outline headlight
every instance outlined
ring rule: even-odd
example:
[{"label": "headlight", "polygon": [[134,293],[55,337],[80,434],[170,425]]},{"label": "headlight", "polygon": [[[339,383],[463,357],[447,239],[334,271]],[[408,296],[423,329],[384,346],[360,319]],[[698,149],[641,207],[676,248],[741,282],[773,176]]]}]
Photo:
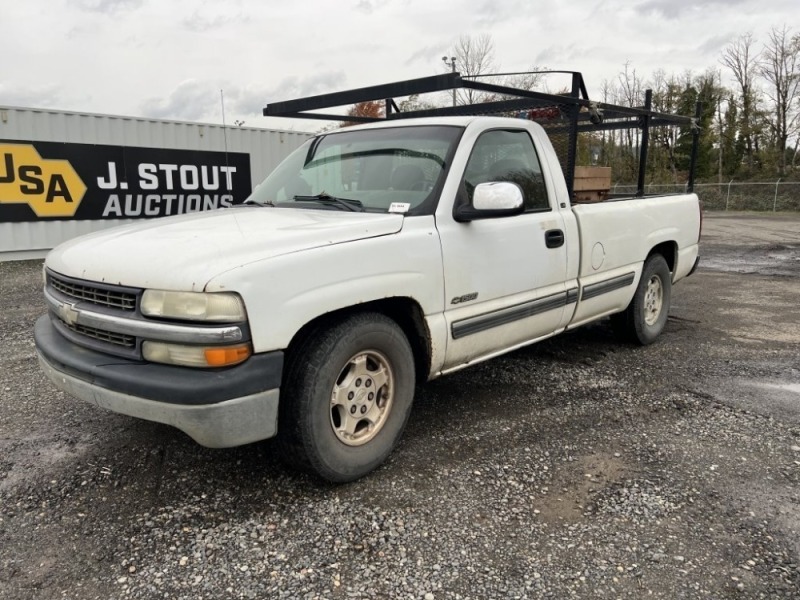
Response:
[{"label": "headlight", "polygon": [[242,299],[235,293],[215,293],[181,292],[154,290],[145,290],[141,303],[141,313],[147,316],[196,321],[229,322],[240,322],[246,320],[245,308]]},{"label": "headlight", "polygon": [[174,365],[203,368],[231,366],[243,362],[253,353],[249,344],[240,344],[233,346],[194,346],[148,341],[144,341],[142,345],[143,357],[148,361]]}]

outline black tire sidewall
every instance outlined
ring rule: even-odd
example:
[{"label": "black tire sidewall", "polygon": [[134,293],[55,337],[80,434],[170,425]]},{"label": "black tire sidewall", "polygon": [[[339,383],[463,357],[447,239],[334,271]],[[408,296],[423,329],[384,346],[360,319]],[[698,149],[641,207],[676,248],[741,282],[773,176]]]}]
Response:
[{"label": "black tire sidewall", "polygon": [[[632,323],[635,336],[638,342],[645,345],[654,342],[663,330],[667,322],[671,298],[671,280],[670,271],[665,259],[660,255],[654,255],[647,260],[643,268],[642,275],[636,290],[633,305]],[[648,325],[645,320],[645,300],[648,283],[653,276],[657,276],[661,279],[662,293],[662,307],[657,321],[653,325]]]},{"label": "black tire sidewall", "polygon": [[[314,351],[318,356],[309,363],[310,372],[303,378],[308,385],[305,391],[301,428],[305,450],[311,465],[318,474],[331,481],[340,482],[353,480],[373,470],[384,461],[399,440],[407,421],[413,399],[415,382],[414,361],[410,345],[399,327],[383,315],[362,315],[357,318],[347,320],[326,333],[328,342],[316,347]],[[343,367],[357,353],[374,349],[383,354],[393,369],[395,390],[390,413],[382,428],[372,440],[360,446],[347,446],[336,437],[330,421],[330,401],[333,387]],[[312,366],[319,363],[319,368]]]}]

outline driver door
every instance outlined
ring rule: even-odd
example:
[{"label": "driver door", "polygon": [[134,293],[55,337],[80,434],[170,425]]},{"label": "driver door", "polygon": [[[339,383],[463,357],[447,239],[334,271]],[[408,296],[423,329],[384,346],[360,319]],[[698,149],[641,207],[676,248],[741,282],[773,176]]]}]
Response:
[{"label": "driver door", "polygon": [[495,129],[483,132],[475,141],[464,173],[456,202],[470,202],[476,185],[492,181],[509,181],[518,185],[523,193],[525,212],[511,217],[479,219],[464,223],[456,222],[450,215],[436,216],[443,254],[445,289],[445,319],[449,330],[443,372],[550,334],[560,329],[568,295],[566,289],[567,262],[563,218],[554,207],[547,190],[540,163],[530,134],[524,129]]}]

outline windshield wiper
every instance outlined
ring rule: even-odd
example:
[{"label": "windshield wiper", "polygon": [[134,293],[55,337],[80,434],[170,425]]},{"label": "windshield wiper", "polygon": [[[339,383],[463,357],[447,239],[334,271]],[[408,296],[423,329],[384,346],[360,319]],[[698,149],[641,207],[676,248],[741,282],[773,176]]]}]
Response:
[{"label": "windshield wiper", "polygon": [[246,201],[241,203],[232,205],[228,208],[245,207],[255,206],[268,207],[275,207],[274,203],[270,201],[261,202],[255,201]]},{"label": "windshield wiper", "polygon": [[299,201],[304,201],[319,202],[327,204],[331,204],[346,210],[362,212],[364,211],[363,203],[358,200],[352,199],[335,197],[325,192],[321,192],[320,194],[314,195],[295,195],[292,200]]}]

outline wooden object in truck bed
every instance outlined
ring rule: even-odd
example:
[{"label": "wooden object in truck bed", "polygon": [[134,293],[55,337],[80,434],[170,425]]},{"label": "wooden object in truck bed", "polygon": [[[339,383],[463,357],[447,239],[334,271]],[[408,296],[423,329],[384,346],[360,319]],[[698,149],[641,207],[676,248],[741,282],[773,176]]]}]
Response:
[{"label": "wooden object in truck bed", "polygon": [[574,196],[573,200],[580,203],[587,202],[599,202],[606,199],[611,188],[611,168],[598,166],[576,166],[574,177]]}]

